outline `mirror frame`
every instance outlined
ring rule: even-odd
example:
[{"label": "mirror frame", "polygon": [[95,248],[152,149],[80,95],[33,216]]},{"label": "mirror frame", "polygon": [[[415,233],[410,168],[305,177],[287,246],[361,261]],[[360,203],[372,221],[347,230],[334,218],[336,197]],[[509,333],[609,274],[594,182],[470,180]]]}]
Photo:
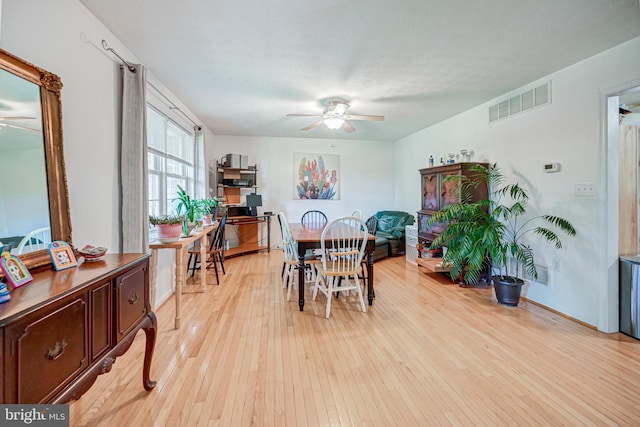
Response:
[{"label": "mirror frame", "polygon": [[[63,149],[61,96],[62,82],[58,76],[27,62],[4,50],[0,49],[0,68],[31,82],[39,86],[41,100],[43,133],[48,191],[51,233],[52,240],[63,240],[71,244],[71,225],[68,196],[68,192]],[[30,270],[51,265],[51,260],[47,249],[23,254],[19,256],[27,268]]]}]

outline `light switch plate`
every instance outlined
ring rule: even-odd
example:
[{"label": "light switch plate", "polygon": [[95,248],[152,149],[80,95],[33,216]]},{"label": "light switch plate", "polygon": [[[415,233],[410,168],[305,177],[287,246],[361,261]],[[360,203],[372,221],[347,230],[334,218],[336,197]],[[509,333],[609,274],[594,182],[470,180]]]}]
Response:
[{"label": "light switch plate", "polygon": [[574,196],[597,196],[597,188],[596,183],[590,182],[584,183],[578,183],[574,184]]}]

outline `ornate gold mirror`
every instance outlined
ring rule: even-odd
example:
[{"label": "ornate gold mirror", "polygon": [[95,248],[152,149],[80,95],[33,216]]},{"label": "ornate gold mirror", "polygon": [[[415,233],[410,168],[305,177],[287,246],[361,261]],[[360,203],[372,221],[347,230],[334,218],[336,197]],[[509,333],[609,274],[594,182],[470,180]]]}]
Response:
[{"label": "ornate gold mirror", "polygon": [[[35,66],[5,51],[0,48],[0,170],[11,175],[11,179],[3,179],[5,188],[0,195],[0,240],[23,237],[31,230],[41,227],[50,227],[52,240],[63,240],[71,243],[71,227],[63,150],[61,106],[60,92],[63,85],[58,76]],[[51,264],[47,250],[37,250],[19,255],[29,270]]]}]

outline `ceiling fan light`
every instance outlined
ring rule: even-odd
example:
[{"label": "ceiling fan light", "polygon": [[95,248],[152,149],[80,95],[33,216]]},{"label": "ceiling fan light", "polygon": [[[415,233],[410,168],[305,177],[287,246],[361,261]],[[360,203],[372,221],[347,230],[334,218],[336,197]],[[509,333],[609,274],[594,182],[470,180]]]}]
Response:
[{"label": "ceiling fan light", "polygon": [[324,120],[324,122],[328,128],[334,130],[338,129],[344,124],[345,120],[341,118],[337,117],[332,117],[334,118],[328,118]]}]

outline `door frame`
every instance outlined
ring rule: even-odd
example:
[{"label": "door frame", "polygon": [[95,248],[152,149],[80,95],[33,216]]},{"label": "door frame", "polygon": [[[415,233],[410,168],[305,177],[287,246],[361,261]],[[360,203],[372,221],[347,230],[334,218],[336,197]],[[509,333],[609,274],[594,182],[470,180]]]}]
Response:
[{"label": "door frame", "polygon": [[599,235],[603,236],[598,243],[605,248],[605,256],[601,267],[600,282],[604,284],[598,288],[598,330],[605,332],[619,332],[619,271],[618,267],[619,255],[619,180],[618,176],[619,158],[619,96],[637,89],[640,85],[640,79],[610,88],[601,91],[600,114],[600,124],[601,142],[599,150],[600,164],[598,187],[604,189],[603,203],[599,204]]}]

